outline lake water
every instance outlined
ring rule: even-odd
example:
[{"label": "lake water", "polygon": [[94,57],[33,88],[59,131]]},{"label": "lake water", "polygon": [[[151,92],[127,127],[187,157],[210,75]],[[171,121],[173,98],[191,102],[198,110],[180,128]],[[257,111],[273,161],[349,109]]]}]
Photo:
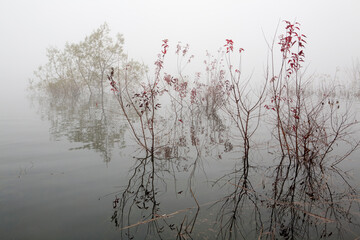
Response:
[{"label": "lake water", "polygon": [[113,101],[109,100],[103,108],[96,99],[81,99],[76,101],[54,100],[44,97],[27,97],[13,110],[1,115],[0,156],[0,239],[300,239],[355,239],[360,236],[359,199],[357,192],[359,188],[359,153],[355,152],[336,169],[328,168],[322,172],[318,168],[303,174],[296,181],[296,192],[292,186],[293,169],[286,178],[278,172],[286,169],[277,167],[279,160],[272,148],[273,139],[266,126],[261,126],[255,136],[258,140],[251,142],[250,167],[244,171],[240,137],[233,133],[234,129],[227,127],[229,119],[212,117],[196,120],[196,124],[191,126],[178,122],[171,136],[161,132],[161,139],[181,139],[175,143],[171,141],[157,152],[154,162],[136,145],[126,122]]}]

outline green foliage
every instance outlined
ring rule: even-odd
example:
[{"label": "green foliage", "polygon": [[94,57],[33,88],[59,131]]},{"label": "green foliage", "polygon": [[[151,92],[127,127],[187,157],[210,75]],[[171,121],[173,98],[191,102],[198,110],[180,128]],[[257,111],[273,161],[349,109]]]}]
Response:
[{"label": "green foliage", "polygon": [[40,66],[34,73],[38,80],[37,87],[44,89],[51,94],[55,96],[72,96],[77,95],[86,91],[91,94],[104,92],[104,87],[108,85],[103,82],[106,81],[106,73],[111,67],[116,66],[122,67],[125,66],[131,66],[132,71],[133,83],[139,82],[144,73],[145,69],[142,65],[135,61],[131,61],[127,62],[127,56],[123,51],[124,38],[121,34],[117,34],[115,38],[110,37],[110,30],[106,22],[84,39],[78,43],[67,43],[62,51],[57,48],[51,47],[47,49],[47,55],[48,61],[44,66]]}]

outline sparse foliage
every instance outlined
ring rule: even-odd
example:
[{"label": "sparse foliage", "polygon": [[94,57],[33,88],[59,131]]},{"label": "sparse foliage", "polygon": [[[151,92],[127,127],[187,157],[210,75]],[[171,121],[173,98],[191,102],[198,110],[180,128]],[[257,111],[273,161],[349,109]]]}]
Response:
[{"label": "sparse foliage", "polygon": [[106,87],[106,76],[109,69],[114,66],[128,67],[128,74],[132,74],[132,86],[139,83],[146,69],[144,66],[133,60],[129,61],[123,51],[124,40],[121,34],[117,34],[115,39],[110,36],[110,30],[106,22],[84,39],[78,43],[66,43],[63,50],[52,47],[47,50],[48,63],[40,67],[35,71],[35,75],[39,82],[39,86],[47,90],[54,96],[74,96],[86,92],[93,94],[99,94],[103,95]]}]

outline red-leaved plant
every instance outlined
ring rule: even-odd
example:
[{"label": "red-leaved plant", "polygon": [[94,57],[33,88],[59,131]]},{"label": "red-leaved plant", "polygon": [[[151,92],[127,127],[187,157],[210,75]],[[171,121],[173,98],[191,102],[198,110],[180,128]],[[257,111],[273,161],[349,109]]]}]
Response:
[{"label": "red-leaved plant", "polygon": [[[359,141],[349,141],[351,136],[346,134],[355,122],[350,120],[350,115],[347,111],[340,115],[337,107],[331,102],[325,104],[331,92],[328,92],[321,97],[305,95],[307,84],[304,80],[302,69],[305,57],[306,36],[301,33],[300,24],[296,22],[285,21],[285,33],[279,36],[279,42],[281,57],[281,64],[277,71],[273,61],[267,76],[270,81],[270,101],[264,106],[273,118],[274,122],[274,135],[278,142],[272,145],[279,148],[282,156],[274,171],[275,179],[273,184],[272,209],[276,209],[279,200],[293,205],[296,201],[304,202],[318,200],[326,203],[332,195],[327,179],[329,177],[326,169],[332,171],[336,165],[350,155],[359,145]],[[336,144],[341,143],[343,140],[349,149],[342,155],[331,154]],[[304,212],[312,212],[311,208],[304,207]],[[270,225],[269,229],[275,237],[275,230]],[[274,59],[273,50],[273,45],[270,50],[272,59]],[[275,224],[276,219],[271,219],[271,224]],[[290,237],[294,232],[288,232]],[[289,186],[286,190],[283,186]]]},{"label": "red-leaved plant", "polygon": [[[141,89],[139,92],[133,93],[129,92],[127,74],[128,70],[126,66],[122,71],[125,72],[125,86],[121,85],[120,79],[116,83],[115,78],[114,69],[113,67],[108,77],[111,89],[114,93],[124,115],[138,144],[144,148],[153,161],[154,157],[156,134],[156,110],[162,107],[159,102],[158,97],[163,94],[164,90],[159,86],[162,79],[161,74],[163,67],[165,55],[166,55],[169,47],[167,39],[163,40],[161,52],[154,64],[155,66],[155,74],[153,80],[147,78],[147,82],[140,84]],[[138,121],[134,121],[133,117],[129,116],[130,112],[134,112]],[[139,123],[137,126],[135,122]]]}]

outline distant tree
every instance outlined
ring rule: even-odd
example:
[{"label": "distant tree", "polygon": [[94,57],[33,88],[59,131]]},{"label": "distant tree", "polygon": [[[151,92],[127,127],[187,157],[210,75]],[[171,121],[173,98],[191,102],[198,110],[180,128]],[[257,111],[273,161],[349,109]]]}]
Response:
[{"label": "distant tree", "polygon": [[35,71],[35,75],[40,81],[39,86],[47,90],[51,93],[55,95],[67,96],[71,95],[73,96],[81,93],[87,91],[91,94],[95,93],[104,95],[104,82],[107,78],[106,73],[111,67],[116,66],[132,66],[132,70],[137,72],[132,82],[133,83],[139,82],[140,78],[144,73],[145,67],[136,61],[127,61],[127,56],[123,51],[123,46],[124,40],[122,34],[117,34],[114,40],[110,35],[110,30],[107,24],[105,23],[79,43],[66,43],[65,48],[62,50],[52,47],[47,49],[48,62]]}]

